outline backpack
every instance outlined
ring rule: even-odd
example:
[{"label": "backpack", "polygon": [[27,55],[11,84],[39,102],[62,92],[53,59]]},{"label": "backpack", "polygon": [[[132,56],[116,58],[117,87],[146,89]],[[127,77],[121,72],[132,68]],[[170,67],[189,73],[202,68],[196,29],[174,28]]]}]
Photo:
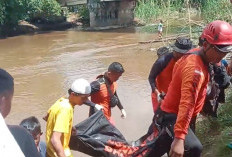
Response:
[{"label": "backpack", "polygon": [[221,64],[222,65],[213,65],[214,77],[215,82],[218,83],[219,87],[219,88],[224,89],[228,88],[228,87],[230,84],[230,78],[228,74],[227,73],[226,68],[225,66]]},{"label": "backpack", "polygon": [[209,66],[210,80],[207,86],[207,91],[205,101],[203,108],[201,112],[202,114],[207,115],[214,116],[214,118],[217,114],[217,110],[218,104],[217,100],[219,96],[220,90],[219,84],[216,82],[214,76],[215,76],[214,73],[213,65],[211,65]]}]

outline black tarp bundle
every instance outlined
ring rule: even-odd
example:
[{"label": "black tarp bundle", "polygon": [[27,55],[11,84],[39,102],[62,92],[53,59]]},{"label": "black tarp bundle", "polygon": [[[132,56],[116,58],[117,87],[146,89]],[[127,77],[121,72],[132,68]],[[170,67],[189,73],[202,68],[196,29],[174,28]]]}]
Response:
[{"label": "black tarp bundle", "polygon": [[[136,157],[153,156],[150,152],[154,151],[154,146],[156,142],[157,138],[161,133],[154,133],[157,131],[150,131],[145,135],[138,140],[129,144],[124,137],[117,128],[116,128],[111,124],[109,122],[104,116],[101,110],[90,117],[79,124],[78,123],[75,127],[77,131],[77,135],[71,137],[70,143],[70,147],[72,150],[76,150],[95,157]],[[150,127],[151,130],[155,128]]]}]

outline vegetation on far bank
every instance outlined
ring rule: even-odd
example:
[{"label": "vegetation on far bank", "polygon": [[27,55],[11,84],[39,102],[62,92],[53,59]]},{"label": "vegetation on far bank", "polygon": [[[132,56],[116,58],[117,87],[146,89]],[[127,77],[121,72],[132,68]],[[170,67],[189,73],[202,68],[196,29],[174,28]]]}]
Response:
[{"label": "vegetation on far bank", "polygon": [[[178,33],[185,33],[192,32],[193,34],[193,38],[198,36],[200,34],[194,34],[201,31],[203,26],[210,21],[218,19],[224,20],[230,22],[232,21],[232,5],[230,0],[138,0],[136,4],[135,11],[135,19],[140,23],[146,25],[139,30],[147,32],[153,32],[158,31],[154,27],[154,25],[148,25],[151,24],[157,24],[161,18],[164,22],[164,33],[169,34],[173,32]],[[75,6],[69,7],[69,9],[61,7],[57,0],[0,0],[0,33],[5,32],[4,29],[15,29],[21,19],[30,23],[41,23],[50,24],[57,23],[61,22],[65,20],[69,12],[78,13],[80,18],[87,22],[88,22],[89,18],[89,14],[88,10],[87,5]]]},{"label": "vegetation on far bank", "polygon": [[[59,3],[55,0],[0,0],[0,37],[10,36],[19,34],[24,33],[33,32],[33,30],[37,30],[39,29],[35,26],[30,24],[30,23],[45,24],[50,24],[55,23],[64,22],[66,17],[64,15],[63,17],[62,9]],[[23,24],[27,24],[22,26],[20,26],[20,25]]]},{"label": "vegetation on far bank", "polygon": [[[186,17],[188,18],[188,8],[194,8],[200,15],[203,21],[208,22],[219,19],[224,20],[230,22],[232,22],[232,5],[230,1],[231,0],[138,0],[135,10],[135,17],[146,23],[151,23],[160,19],[162,19],[165,21],[171,18],[175,18],[176,19]],[[185,14],[185,16],[182,15]],[[182,17],[179,16],[181,15]]]},{"label": "vegetation on far bank", "polygon": [[[12,36],[27,33],[44,30],[48,30],[63,29],[84,24],[87,25],[89,18],[89,14],[88,10],[87,5],[83,5],[68,7],[62,7],[58,0],[0,0],[0,37]],[[78,21],[80,18],[81,22]]]},{"label": "vegetation on far bank", "polygon": [[0,22],[1,26],[5,25],[12,26],[17,25],[19,20],[25,20],[31,22],[35,21],[36,20],[43,20],[43,22],[54,22],[58,19],[56,18],[62,15],[61,5],[60,7],[59,3],[55,0],[1,0],[0,3]]},{"label": "vegetation on far bank", "polygon": [[232,23],[232,5],[230,0],[138,0],[135,10],[135,18],[141,23],[147,26],[142,30],[150,32],[154,30],[154,26],[149,28],[149,24],[158,24],[161,18],[164,22],[164,32],[167,33],[173,32],[178,33],[192,32],[195,33],[200,31],[205,24],[214,20],[223,20]]}]

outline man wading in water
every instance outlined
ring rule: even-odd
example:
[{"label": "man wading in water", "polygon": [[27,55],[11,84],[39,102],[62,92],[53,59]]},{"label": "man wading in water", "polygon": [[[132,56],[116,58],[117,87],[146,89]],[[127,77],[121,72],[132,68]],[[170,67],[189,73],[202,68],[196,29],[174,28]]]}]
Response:
[{"label": "man wading in water", "polygon": [[[114,125],[114,122],[111,117],[111,108],[118,106],[118,107],[121,111],[121,116],[122,118],[126,118],[126,112],[121,103],[119,99],[116,91],[117,87],[117,83],[116,82],[121,76],[124,72],[124,69],[122,65],[118,62],[114,62],[110,64],[108,68],[108,71],[103,74],[105,75],[99,75],[96,80],[91,83],[91,101],[94,103],[101,105],[103,108],[103,112],[106,118]],[[95,112],[93,107],[90,107],[90,111],[89,114],[91,115]],[[90,102],[89,101],[85,103],[87,104]]]}]

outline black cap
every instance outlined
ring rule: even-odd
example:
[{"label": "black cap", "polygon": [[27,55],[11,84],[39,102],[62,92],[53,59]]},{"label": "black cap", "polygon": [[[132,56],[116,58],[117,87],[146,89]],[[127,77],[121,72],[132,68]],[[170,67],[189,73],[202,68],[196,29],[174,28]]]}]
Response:
[{"label": "black cap", "polygon": [[173,49],[175,51],[179,53],[185,53],[189,51],[189,50],[193,48],[192,42],[189,38],[183,37],[178,37],[175,42],[173,46],[172,44],[171,46]]},{"label": "black cap", "polygon": [[114,62],[110,64],[108,68],[108,71],[113,72],[123,73],[125,71],[122,65],[118,62]]}]

